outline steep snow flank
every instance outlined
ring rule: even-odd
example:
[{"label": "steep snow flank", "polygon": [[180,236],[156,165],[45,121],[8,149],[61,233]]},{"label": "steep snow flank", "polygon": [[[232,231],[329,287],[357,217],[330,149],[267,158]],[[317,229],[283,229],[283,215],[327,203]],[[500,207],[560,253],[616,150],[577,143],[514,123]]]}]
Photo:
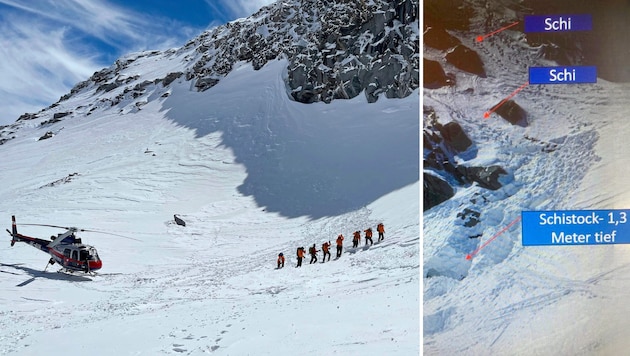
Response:
[{"label": "steep snow flank", "polygon": [[[518,223],[494,240],[469,261],[464,258],[517,218],[523,210],[586,209],[627,208],[628,200],[625,183],[628,126],[622,118],[627,116],[627,84],[614,84],[601,80],[591,85],[529,86],[514,98],[527,111],[528,127],[513,126],[496,115],[485,121],[482,114],[527,81],[527,66],[551,65],[538,57],[538,49],[527,45],[522,34],[509,30],[479,44],[473,43],[474,35],[483,34],[486,17],[491,24],[511,21],[513,14],[499,18],[488,16],[483,7],[478,7],[469,33],[454,33],[465,45],[475,49],[482,58],[488,77],[484,79],[457,71],[456,86],[424,91],[424,105],[434,108],[441,122],[458,121],[474,143],[474,147],[457,158],[462,164],[473,165],[499,164],[509,173],[500,180],[504,187],[492,192],[475,185],[458,187],[454,197],[423,214],[424,351],[428,354],[504,354],[527,355],[578,354],[623,354],[629,345],[619,330],[626,330],[628,308],[622,301],[627,287],[628,256],[626,246],[602,246],[522,247],[521,230]],[[467,208],[480,212],[479,224],[466,228],[460,215]]]},{"label": "steep snow flank", "polygon": [[[419,351],[419,269],[418,96],[367,104],[365,98],[327,104],[303,105],[287,100],[282,78],[286,64],[278,60],[255,72],[250,65],[240,66],[217,85],[202,93],[190,91],[184,78],[176,79],[169,88],[151,83],[136,98],[130,95],[113,106],[87,110],[88,95],[76,95],[54,108],[58,112],[74,111],[62,121],[41,126],[38,121],[26,121],[13,139],[0,146],[2,179],[0,207],[8,229],[11,214],[17,215],[18,222],[54,224],[97,230],[137,239],[83,232],[84,241],[97,247],[104,266],[97,277],[69,276],[55,272],[56,266],[45,268],[48,256],[24,244],[0,244],[0,329],[0,354],[56,354],[68,347],[68,339],[79,340],[75,351],[94,355],[165,354],[268,355],[324,351],[344,355],[385,354],[416,355]],[[294,249],[335,239],[342,232],[346,237],[345,252],[339,260],[295,269]],[[385,241],[370,247],[349,248],[351,232],[377,226],[380,221],[386,225]],[[44,238],[60,231],[44,227],[20,226],[20,232]],[[288,257],[285,269],[275,270],[275,258],[280,251]],[[176,212],[187,222],[186,228],[174,224],[171,219]],[[37,140],[49,129],[57,134],[46,140]],[[143,75],[154,70],[147,64],[141,67]]]},{"label": "steep snow flank", "polygon": [[[259,205],[287,216],[308,215],[315,218],[342,213],[359,208],[381,196],[418,180],[418,98],[386,100],[368,106],[365,98],[356,98],[346,102],[316,103],[311,107],[294,102],[282,93],[283,82],[282,74],[287,62],[277,61],[269,64],[253,75],[250,66],[245,64],[235,69],[227,78],[208,91],[209,96],[190,95],[185,86],[175,88],[163,104],[166,117],[181,125],[195,129],[198,137],[221,130],[223,143],[233,149],[238,161],[247,167],[248,177],[239,188],[240,193],[254,196]],[[231,94],[247,86],[258,88],[251,97],[245,98]]]}]

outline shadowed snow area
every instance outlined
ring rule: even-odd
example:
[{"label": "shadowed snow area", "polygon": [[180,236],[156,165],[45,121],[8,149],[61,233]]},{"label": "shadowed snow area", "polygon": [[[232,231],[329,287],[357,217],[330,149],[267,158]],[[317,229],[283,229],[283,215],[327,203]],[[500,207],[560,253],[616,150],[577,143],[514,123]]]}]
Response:
[{"label": "shadowed snow area", "polygon": [[[253,196],[259,205],[288,217],[307,215],[313,218],[337,215],[359,208],[390,192],[401,188],[418,180],[419,164],[419,101],[417,93],[403,99],[382,99],[369,106],[363,95],[351,100],[335,100],[331,104],[317,103],[306,105],[290,100],[286,94],[282,76],[286,71],[286,61],[273,61],[255,73],[250,64],[243,64],[215,86],[202,94],[191,94],[188,82],[173,86],[173,93],[162,103],[166,118],[180,125],[195,129],[197,137],[202,137],[215,132],[221,132],[222,144],[233,150],[237,161],[247,168],[247,177],[239,189],[241,193]],[[248,87],[256,90],[243,91]]]},{"label": "shadowed snow area", "polygon": [[[47,227],[19,225],[33,223],[73,226],[117,235],[82,232],[78,236],[97,249],[104,266],[97,276],[69,276],[57,273],[58,265],[45,267],[50,256],[20,242],[10,248],[8,234],[0,247],[0,355],[37,355],[65,353],[69,340],[77,341],[73,352],[96,355],[285,355],[297,352],[348,355],[417,355],[420,347],[418,124],[419,97],[415,94],[403,99],[381,99],[368,105],[363,97],[329,104],[298,104],[287,99],[282,80],[285,64],[273,61],[257,72],[248,65],[240,67],[211,89],[201,93],[189,89],[190,82],[179,79],[167,86],[153,84],[137,97],[122,95],[115,105],[108,101],[124,92],[124,88],[113,89],[103,101],[88,87],[35,119],[22,121],[10,140],[1,145],[0,222],[10,229],[11,215],[16,215],[20,234],[44,238],[63,231]],[[296,268],[295,248],[332,241],[342,232],[346,238],[342,256],[336,261],[333,247],[331,261],[309,265],[308,257],[301,268]],[[368,247],[350,248],[352,231],[374,228],[380,222],[385,223],[385,240]],[[170,62],[147,57],[137,60],[122,75],[138,72],[159,77],[178,68],[165,68]],[[42,124],[57,112],[72,112],[60,122]],[[275,270],[279,251],[287,257],[285,269]],[[174,213],[186,222],[186,227],[173,223]],[[55,133],[48,139],[38,140],[48,131]]]},{"label": "shadowed snow area", "polygon": [[[522,246],[526,231],[519,219],[524,211],[629,209],[630,195],[627,188],[628,166],[628,83],[613,83],[599,76],[597,83],[561,85],[528,85],[513,98],[527,113],[527,126],[515,125],[494,114],[485,120],[483,114],[528,80],[528,68],[559,64],[541,55],[547,46],[528,42],[529,35],[517,28],[505,30],[479,43],[474,42],[475,37],[522,19],[532,11],[520,1],[461,1],[470,11],[465,28],[448,33],[479,54],[487,76],[483,78],[461,71],[455,71],[453,86],[426,90],[422,99],[426,112],[434,111],[440,124],[458,123],[471,141],[473,152],[455,153],[455,163],[470,167],[499,165],[508,173],[499,178],[501,185],[494,191],[475,183],[461,184],[444,170],[427,168],[450,179],[454,195],[423,213],[423,349],[427,355],[626,355],[630,342],[627,337],[629,307],[625,297],[629,288],[630,252],[627,245],[572,245]],[[536,15],[574,13],[578,2],[536,2],[547,10]],[[599,30],[612,27],[623,30],[625,26],[615,26],[618,12],[613,12],[609,25],[594,21]],[[433,61],[444,54],[435,48],[425,48],[424,56]],[[561,45],[579,47],[580,42],[558,33]],[[610,11],[617,9],[600,2],[584,2],[582,6],[594,6]],[[564,3],[566,12],[553,7]],[[451,16],[453,6],[443,6]],[[617,37],[612,36],[600,42],[607,43]],[[626,68],[619,67],[618,80]],[[593,20],[602,19],[594,12]],[[566,226],[558,224],[558,232]],[[432,1],[432,5],[447,3]],[[565,47],[560,53],[569,53]]]}]

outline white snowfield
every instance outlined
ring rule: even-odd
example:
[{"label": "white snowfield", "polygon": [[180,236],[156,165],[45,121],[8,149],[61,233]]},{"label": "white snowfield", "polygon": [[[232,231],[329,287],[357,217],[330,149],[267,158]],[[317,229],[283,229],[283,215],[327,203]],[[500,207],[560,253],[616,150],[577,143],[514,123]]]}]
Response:
[{"label": "white snowfield", "polygon": [[[630,202],[628,153],[630,128],[628,100],[630,85],[611,83],[600,79],[597,84],[573,85],[530,85],[513,99],[527,111],[529,127],[514,126],[495,114],[485,121],[482,114],[527,81],[527,67],[556,65],[539,59],[536,48],[527,46],[521,33],[507,31],[476,45],[473,36],[459,36],[463,43],[479,52],[488,74],[486,80],[460,71],[457,76],[457,86],[425,91],[423,105],[434,107],[442,123],[458,121],[476,145],[458,158],[462,164],[473,166],[501,165],[509,174],[502,179],[503,187],[495,192],[477,187],[458,188],[452,199],[423,213],[423,291],[423,344],[426,355],[628,355],[630,318],[630,305],[627,297],[630,290],[630,248],[626,245],[523,247],[521,243],[521,224],[516,224],[485,247],[470,262],[464,258],[517,218],[523,210],[628,209]],[[481,212],[480,224],[468,229],[457,216],[465,207]],[[475,26],[483,33],[482,21],[476,18]],[[468,238],[481,233],[482,238]],[[457,71],[452,66],[445,71]]]},{"label": "white snowfield", "polygon": [[[115,106],[99,105],[93,89],[72,97],[37,120],[25,121],[11,140],[0,146],[0,218],[9,230],[11,215],[16,215],[19,233],[42,238],[64,231],[19,223],[51,224],[97,230],[135,239],[90,232],[78,233],[84,242],[96,247],[104,264],[97,276],[57,274],[58,265],[45,267],[49,256],[23,243],[10,247],[8,233],[0,247],[0,355],[205,355],[291,355],[295,354],[380,355],[417,355],[420,351],[420,334],[418,134],[419,92],[401,100],[382,98],[368,105],[365,97],[306,105],[288,100],[282,78],[287,62],[275,60],[257,71],[243,64],[209,90],[199,94],[181,77],[165,89],[161,84],[149,86],[141,97],[127,98]],[[332,241],[342,232],[346,238],[342,258],[328,261],[310,266],[306,257],[302,268],[296,268],[295,248]],[[385,240],[368,248],[351,249],[351,232],[375,227],[380,222],[385,223]],[[128,75],[140,75],[139,81],[152,80],[178,68],[154,68],[146,57],[130,66]],[[56,112],[73,111],[63,121],[42,127],[38,124]],[[287,258],[284,269],[276,270],[276,257],[282,251]],[[187,222],[186,228],[173,223],[174,213]],[[47,130],[56,133],[52,138],[37,141]]]}]

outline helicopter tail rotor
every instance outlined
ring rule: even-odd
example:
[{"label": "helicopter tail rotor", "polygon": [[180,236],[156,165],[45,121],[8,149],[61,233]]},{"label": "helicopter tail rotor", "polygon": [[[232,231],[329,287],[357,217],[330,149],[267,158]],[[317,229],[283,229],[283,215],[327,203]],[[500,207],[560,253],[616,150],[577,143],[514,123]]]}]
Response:
[{"label": "helicopter tail rotor", "polygon": [[12,231],[11,236],[12,234],[11,246],[12,246],[18,241],[17,236],[18,232],[17,231],[17,227],[16,220],[15,216],[12,216]]}]

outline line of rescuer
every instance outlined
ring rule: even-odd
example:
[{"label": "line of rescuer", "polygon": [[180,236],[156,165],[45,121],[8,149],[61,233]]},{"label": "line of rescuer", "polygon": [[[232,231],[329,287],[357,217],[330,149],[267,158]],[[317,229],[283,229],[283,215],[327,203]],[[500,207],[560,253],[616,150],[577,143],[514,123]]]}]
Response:
[{"label": "line of rescuer", "polygon": [[[335,241],[336,247],[336,259],[340,258],[343,252],[343,244],[344,238],[343,234],[339,234]],[[322,263],[326,262],[326,256],[328,256],[328,261],[330,261],[331,254],[330,253],[330,249],[332,245],[331,241],[327,241],[322,244],[322,250],[323,254]],[[303,259],[305,256],[306,251],[304,247],[298,247],[296,252],[297,262],[296,268],[301,267]],[[309,264],[317,263],[317,252],[320,252],[316,248],[316,244],[313,244],[309,249],[309,253],[311,256],[311,260]],[[379,237],[377,241],[379,242],[384,240],[384,234],[385,230],[382,222],[377,225],[377,230]],[[361,234],[360,230],[353,233],[353,247],[356,248],[360,242]],[[372,229],[371,227],[365,230],[366,246],[368,243],[372,246]],[[277,269],[284,267],[285,258],[283,253],[279,253],[277,261]]]}]

